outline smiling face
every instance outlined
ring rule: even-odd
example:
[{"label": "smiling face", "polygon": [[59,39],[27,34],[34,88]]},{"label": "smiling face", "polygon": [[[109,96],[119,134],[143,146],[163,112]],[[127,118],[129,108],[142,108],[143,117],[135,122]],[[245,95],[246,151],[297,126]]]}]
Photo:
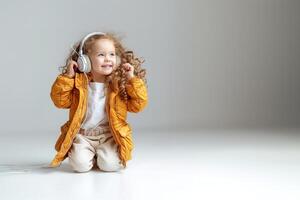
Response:
[{"label": "smiling face", "polygon": [[116,59],[117,61],[116,54],[116,50],[114,44],[111,40],[107,39],[99,39],[95,41],[91,47],[91,49],[88,54],[89,57],[92,65],[91,73],[95,81],[99,80],[99,82],[103,82],[101,81],[105,79],[105,76],[110,75],[112,72],[116,67]]}]

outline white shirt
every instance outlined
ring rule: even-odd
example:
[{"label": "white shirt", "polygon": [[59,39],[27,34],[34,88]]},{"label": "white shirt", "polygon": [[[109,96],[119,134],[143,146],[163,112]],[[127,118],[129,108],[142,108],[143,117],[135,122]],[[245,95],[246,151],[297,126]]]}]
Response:
[{"label": "white shirt", "polygon": [[104,94],[104,83],[94,82],[89,82],[88,89],[88,102],[86,114],[86,118],[81,127],[83,129],[89,129],[97,127],[100,124],[105,124],[108,122],[105,109],[105,103],[106,97]]}]

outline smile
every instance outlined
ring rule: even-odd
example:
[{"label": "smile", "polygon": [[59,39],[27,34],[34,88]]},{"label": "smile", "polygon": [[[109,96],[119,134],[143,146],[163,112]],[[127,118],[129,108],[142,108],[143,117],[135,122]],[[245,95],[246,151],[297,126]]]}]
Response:
[{"label": "smile", "polygon": [[113,66],[111,65],[103,65],[100,67],[107,68],[111,68]]}]

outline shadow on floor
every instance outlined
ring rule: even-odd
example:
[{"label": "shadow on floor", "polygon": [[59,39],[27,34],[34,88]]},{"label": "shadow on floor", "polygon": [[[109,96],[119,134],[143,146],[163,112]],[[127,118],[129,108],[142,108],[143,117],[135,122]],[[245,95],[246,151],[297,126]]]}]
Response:
[{"label": "shadow on floor", "polygon": [[[62,163],[59,167],[53,168],[49,167],[48,164],[49,163],[20,163],[18,164],[0,164],[0,177],[1,175],[10,174],[46,174],[58,172],[69,173],[76,173],[71,168],[68,163]],[[92,171],[96,171],[106,173],[98,168],[95,164],[91,170]]]}]

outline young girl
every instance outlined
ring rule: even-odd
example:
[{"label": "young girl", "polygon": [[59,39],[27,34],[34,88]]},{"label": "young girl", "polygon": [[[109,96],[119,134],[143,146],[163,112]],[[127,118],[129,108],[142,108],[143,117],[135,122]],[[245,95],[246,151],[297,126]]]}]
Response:
[{"label": "young girl", "polygon": [[122,44],[113,34],[98,32],[94,32],[86,36],[80,43],[75,46],[76,51],[73,51],[68,58],[62,74],[57,77],[51,89],[51,99],[58,108],[62,108],[69,109],[69,119],[65,124],[61,126],[61,133],[55,145],[57,153],[50,166],[55,167],[59,166],[64,159],[68,157],[72,169],[77,172],[88,172],[95,164],[103,171],[117,171],[126,167],[126,162],[131,159],[131,152],[133,148],[132,133],[131,127],[127,122],[127,112],[138,112],[144,109],[147,104],[147,88],[145,75],[147,70],[141,68],[142,61],[134,56],[133,52],[125,50]]}]

